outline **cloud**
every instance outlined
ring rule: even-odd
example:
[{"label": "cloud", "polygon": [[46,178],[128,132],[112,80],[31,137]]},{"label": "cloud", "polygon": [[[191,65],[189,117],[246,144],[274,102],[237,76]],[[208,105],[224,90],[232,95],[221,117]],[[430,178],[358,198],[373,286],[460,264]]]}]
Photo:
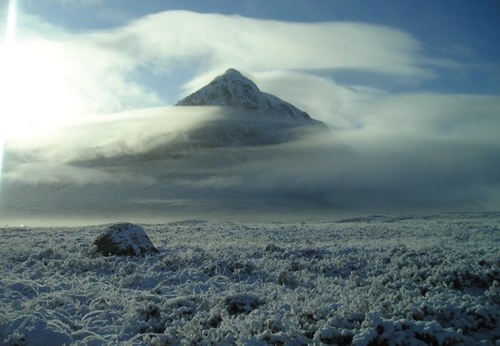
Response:
[{"label": "cloud", "polygon": [[107,171],[100,169],[52,163],[32,162],[34,163],[24,163],[17,165],[11,170],[5,173],[3,177],[7,183],[19,183],[31,185],[46,185],[56,189],[63,186],[70,185],[86,186],[90,185],[113,184],[125,184],[152,185],[155,181],[153,178],[136,174],[131,174],[123,170],[111,171]]},{"label": "cloud", "polygon": [[363,126],[363,135],[407,136],[425,139],[435,139],[457,141],[465,143],[469,142],[486,143],[494,145],[500,145],[496,129],[500,126],[500,118],[496,115],[500,105],[500,97],[484,95],[406,93],[404,94],[390,94],[366,99],[357,103],[353,111],[357,113],[358,122]]},{"label": "cloud", "polygon": [[452,140],[453,141],[487,143],[500,146],[500,141],[496,129],[500,128],[500,118],[497,114],[500,107],[500,97],[490,95],[425,93],[421,92],[392,93],[379,89],[360,86],[347,86],[337,83],[334,79],[303,73],[284,71],[254,73],[255,79],[262,90],[272,93],[286,100],[297,100],[293,102],[312,116],[328,124],[330,128],[343,138],[355,147],[362,141],[370,141],[372,137],[383,137],[387,138],[410,137],[423,140],[428,139]]},{"label": "cloud", "polygon": [[331,70],[352,70],[392,76],[394,80],[411,80],[415,83],[435,76],[430,62],[425,58],[421,43],[408,34],[400,30],[384,26],[349,22],[299,23],[256,19],[216,14],[203,14],[181,11],[170,11],[144,17],[110,34],[106,33],[97,36],[96,40],[116,50],[132,56],[138,61],[157,71],[166,73],[180,67],[192,66],[197,70],[196,77],[184,85],[186,93],[193,92],[229,67],[235,67],[245,72],[283,71],[298,70],[304,71]]},{"label": "cloud", "polygon": [[429,77],[433,73],[418,65],[418,58],[421,53],[420,43],[407,34],[396,29],[382,26],[348,22],[334,23],[295,23],[253,19],[237,16],[229,16],[214,14],[199,14],[190,12],[172,11],[148,16],[134,22],[111,36],[103,37],[105,41],[116,45],[119,50],[127,49],[140,60],[153,61],[157,58],[163,58],[169,61],[191,58],[196,58],[212,68],[221,68],[235,65],[254,70],[265,69],[318,69],[347,68],[367,70],[383,73]]},{"label": "cloud", "polygon": [[48,23],[35,16],[20,12],[17,39],[13,52],[14,59],[11,64],[16,74],[15,81],[21,91],[17,97],[24,97],[30,100],[32,111],[31,119],[37,117],[50,119],[54,110],[58,111],[62,104],[66,104],[64,117],[69,118],[84,114],[100,112],[114,112],[126,109],[161,105],[160,99],[154,90],[136,81],[132,76],[139,62],[134,61],[132,57],[94,43],[87,33],[75,33]]},{"label": "cloud", "polygon": [[[334,210],[350,210],[360,213],[371,211],[407,211],[416,212],[421,211],[494,210],[498,208],[500,188],[500,171],[498,147],[483,145],[470,145],[454,142],[426,141],[376,138],[376,149],[365,147],[354,153],[339,148],[336,143],[330,142],[326,145],[306,148],[293,146],[279,149],[274,148],[263,158],[245,162],[207,174],[206,179],[183,179],[183,186],[197,191],[200,199],[212,200],[214,207],[239,203],[248,208],[260,204],[263,209],[289,207],[291,213],[301,210],[320,208]],[[242,203],[241,198],[245,198],[246,204]]]},{"label": "cloud", "polygon": [[[34,134],[28,138],[10,139],[6,144],[6,157],[11,156],[13,161],[39,161],[58,164],[91,159],[98,157],[107,157],[140,154],[166,142],[187,131],[206,122],[216,119],[219,113],[217,107],[156,107],[113,113],[88,115],[76,119],[72,122],[49,132]],[[8,170],[9,165],[7,161],[6,165]]]},{"label": "cloud", "polygon": [[[162,212],[182,200],[191,212],[244,213],[249,211],[272,212],[276,210],[292,213],[314,210],[350,210],[358,213],[380,211],[404,211],[495,210],[500,204],[500,154],[498,140],[488,139],[482,141],[454,136],[449,137],[409,135],[405,132],[374,131],[369,127],[362,127],[351,133],[317,135],[286,143],[253,147],[199,147],[189,135],[189,130],[203,125],[203,121],[214,118],[203,116],[206,108],[193,109],[152,109],[146,119],[135,112],[121,113],[111,116],[105,121],[96,121],[79,124],[80,134],[65,133],[76,136],[62,147],[60,138],[54,137],[41,151],[33,152],[33,146],[19,147],[7,156],[5,181],[11,205],[30,206],[34,203],[43,203],[41,196],[50,196],[51,200],[68,199],[68,208],[99,209],[95,201],[105,200],[109,211],[113,212],[113,200],[119,200],[119,212],[144,210]],[[191,125],[182,120],[176,126],[172,120],[185,118],[193,111]],[[26,185],[28,189],[16,190],[11,187]],[[43,186],[56,186],[53,191]]]},{"label": "cloud", "polygon": [[335,130],[356,128],[359,124],[359,116],[353,108],[358,104],[366,102],[366,99],[372,99],[386,93],[382,91],[368,88],[355,88],[338,84],[334,79],[309,74],[290,71],[272,71],[270,72],[262,72],[254,74],[256,80],[261,89],[277,96],[285,100],[293,100],[294,105],[305,110],[314,118],[318,119],[327,123],[330,128]]}]

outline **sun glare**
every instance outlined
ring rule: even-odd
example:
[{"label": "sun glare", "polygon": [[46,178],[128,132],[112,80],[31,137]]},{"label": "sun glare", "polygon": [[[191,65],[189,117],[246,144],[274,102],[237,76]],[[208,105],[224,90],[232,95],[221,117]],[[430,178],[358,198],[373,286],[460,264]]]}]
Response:
[{"label": "sun glare", "polygon": [[66,54],[58,43],[38,37],[22,38],[16,27],[17,11],[17,0],[10,0],[6,19],[5,38],[0,44],[0,174],[2,173],[6,147],[7,143],[22,143],[36,141],[39,136],[50,136],[53,131],[64,125],[72,113],[73,98],[67,86],[68,66],[69,59],[65,58]]},{"label": "sun glare", "polygon": [[[7,12],[6,29],[5,41],[0,52],[0,94],[4,100],[0,105],[0,174],[2,173],[3,165],[3,159],[4,145],[8,128],[6,121],[9,117],[9,106],[6,105],[10,102],[9,95],[6,93],[8,88],[8,81],[9,77],[7,76],[10,66],[11,59],[10,54],[14,45],[15,39],[16,15],[17,0],[10,0]],[[1,182],[1,175],[0,177],[0,184]]]},{"label": "sun glare", "polygon": [[0,103],[2,135],[3,141],[16,140],[31,140],[34,136],[46,133],[61,126],[71,112],[72,98],[67,86],[67,66],[64,51],[54,42],[38,38],[34,40],[16,40],[15,33],[16,1],[11,0],[9,8],[5,43],[0,47],[1,70],[0,92],[2,96]]},{"label": "sun glare", "polygon": [[6,56],[9,61],[3,62],[6,67],[4,73],[2,94],[8,96],[4,105],[4,116],[3,123],[7,130],[6,137],[10,139],[20,139],[32,136],[55,128],[61,124],[71,110],[70,106],[71,96],[67,89],[65,81],[65,67],[58,54],[57,49],[47,42],[37,42],[39,43],[17,44]]}]

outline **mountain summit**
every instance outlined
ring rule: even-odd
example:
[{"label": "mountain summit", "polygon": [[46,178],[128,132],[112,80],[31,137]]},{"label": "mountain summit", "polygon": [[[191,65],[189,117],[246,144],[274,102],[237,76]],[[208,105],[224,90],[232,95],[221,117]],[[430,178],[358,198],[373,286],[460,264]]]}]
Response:
[{"label": "mountain summit", "polygon": [[259,113],[265,113],[276,120],[285,121],[290,121],[289,126],[314,125],[322,127],[326,129],[326,125],[319,121],[312,119],[307,113],[271,94],[260,91],[256,84],[235,69],[230,68],[224,74],[217,77],[207,85],[178,102],[175,106],[217,106],[237,108],[248,111],[259,111]]},{"label": "mountain summit", "polygon": [[207,85],[199,90],[183,99],[176,104],[179,106],[194,106],[203,105],[222,106],[239,107],[249,109],[255,109],[269,107],[269,103],[265,97],[254,82],[244,76],[238,71],[234,69],[228,69],[224,74],[217,77]]}]

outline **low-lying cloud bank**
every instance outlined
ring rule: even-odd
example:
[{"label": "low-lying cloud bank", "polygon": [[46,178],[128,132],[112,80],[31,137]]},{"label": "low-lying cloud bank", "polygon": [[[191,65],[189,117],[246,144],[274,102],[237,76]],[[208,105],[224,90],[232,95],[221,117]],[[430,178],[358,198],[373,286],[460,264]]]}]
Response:
[{"label": "low-lying cloud bank", "polygon": [[[299,211],[336,212],[403,211],[496,210],[500,205],[500,154],[498,142],[489,135],[491,122],[473,122],[473,133],[480,125],[483,136],[460,136],[461,131],[442,130],[441,126],[445,120],[430,124],[424,117],[416,121],[428,130],[404,131],[405,126],[394,122],[393,131],[374,126],[336,133],[326,133],[300,137],[293,141],[263,146],[241,146],[213,145],[205,147],[194,141],[191,135],[215,119],[223,119],[229,115],[216,108],[193,107],[181,108],[175,107],[109,115],[106,121],[101,117],[94,121],[87,120],[42,140],[22,143],[11,143],[6,156],[2,185],[2,210],[21,213],[40,209],[47,213],[87,213],[126,214],[132,212],[157,214],[182,213],[199,215],[212,214],[242,214],[249,212],[293,214]],[[490,119],[478,112],[479,120]]]}]

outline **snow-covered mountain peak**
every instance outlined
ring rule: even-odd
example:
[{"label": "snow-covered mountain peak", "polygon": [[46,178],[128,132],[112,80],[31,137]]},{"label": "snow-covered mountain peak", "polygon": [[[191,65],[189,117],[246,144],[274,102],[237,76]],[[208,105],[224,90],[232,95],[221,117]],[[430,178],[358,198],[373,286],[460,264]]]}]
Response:
[{"label": "snow-covered mountain peak", "polygon": [[268,102],[254,82],[244,76],[237,70],[230,68],[224,74],[217,77],[207,85],[184,99],[178,102],[177,105],[182,106],[193,106],[204,105],[223,106],[240,107],[248,109],[256,109],[268,106]]},{"label": "snow-covered mountain peak", "polygon": [[297,125],[320,125],[325,128],[324,124],[311,118],[307,113],[273,95],[261,91],[253,81],[244,76],[236,69],[230,68],[223,74],[217,77],[207,85],[178,102],[176,106],[218,106],[240,108],[247,110],[254,110],[258,111],[280,118],[280,120],[290,120]]},{"label": "snow-covered mountain peak", "polygon": [[239,71],[233,68],[230,68],[226,70],[226,72],[222,75],[217,78],[229,79],[228,80],[236,81],[240,81],[246,83],[254,84],[251,80],[242,75]]}]

